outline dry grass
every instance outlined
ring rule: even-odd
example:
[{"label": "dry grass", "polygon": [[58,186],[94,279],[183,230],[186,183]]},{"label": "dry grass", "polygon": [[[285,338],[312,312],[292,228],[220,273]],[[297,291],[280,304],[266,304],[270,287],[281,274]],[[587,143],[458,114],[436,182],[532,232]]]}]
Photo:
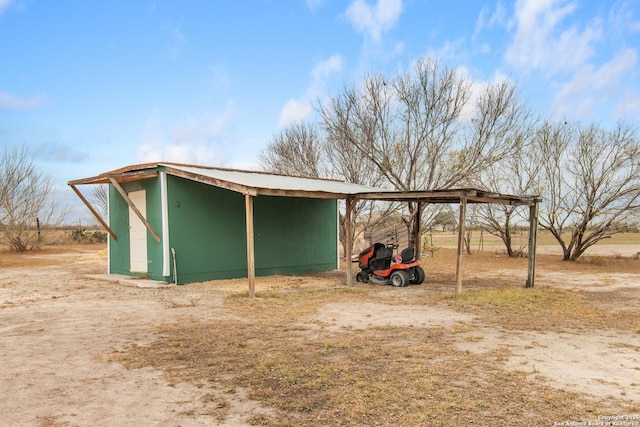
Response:
[{"label": "dry grass", "polygon": [[[188,381],[206,387],[228,390],[248,388],[251,398],[278,410],[274,414],[254,416],[251,421],[257,425],[432,425],[455,426],[473,423],[477,425],[539,425],[540,421],[592,419],[603,413],[631,412],[632,408],[619,401],[595,401],[583,396],[538,384],[526,374],[505,370],[502,363],[510,354],[505,348],[480,356],[454,347],[454,336],[464,325],[447,328],[382,327],[333,333],[323,330],[311,332],[301,321],[331,302],[359,303],[394,299],[383,295],[374,287],[355,288],[305,289],[264,293],[253,300],[237,294],[227,296],[225,305],[244,320],[222,320],[209,323],[190,320],[180,324],[163,325],[158,329],[161,338],[148,347],[133,347],[113,358],[132,368],[151,366],[163,370],[171,382]],[[640,328],[640,314],[630,313],[623,320],[590,304],[581,293],[545,288],[529,290],[506,286],[495,289],[480,289],[467,292],[459,299],[441,293],[412,303],[443,304],[462,312],[471,312],[488,325],[517,330],[564,330],[578,328]],[[211,414],[223,420],[227,405],[217,397],[211,407]]]},{"label": "dry grass", "polygon": [[640,313],[636,311],[612,311],[593,306],[586,293],[543,287],[525,289],[521,287],[505,287],[464,293],[458,298],[447,297],[444,302],[461,311],[473,313],[490,325],[506,329],[565,332],[569,330],[588,329],[615,329],[633,331],[640,331]]},{"label": "dry grass", "polygon": [[[616,330],[640,333],[640,310],[627,308],[623,301],[613,301],[607,292],[596,293],[540,286],[523,290],[527,259],[511,259],[492,250],[464,257],[465,291],[459,299],[452,296],[455,258],[453,249],[440,248],[432,258],[423,260],[427,274],[426,285],[399,289],[361,285],[350,288],[342,286],[342,275],[323,275],[323,286],[306,284],[300,278],[287,278],[280,284],[260,288],[256,299],[247,299],[244,281],[228,281],[220,285],[224,307],[231,315],[224,319],[205,321],[186,315],[178,322],[158,326],[158,339],[145,346],[133,345],[109,358],[130,368],[150,367],[162,370],[173,385],[184,381],[205,389],[198,413],[224,421],[239,392],[275,411],[255,412],[249,420],[254,425],[296,426],[301,425],[449,425],[552,425],[557,421],[596,420],[598,415],[632,413],[637,410],[624,401],[611,398],[598,399],[552,387],[536,379],[536,374],[507,370],[504,362],[512,355],[507,347],[481,354],[462,350],[455,343],[462,339],[472,344],[481,340],[471,323],[460,322],[450,327],[379,326],[361,330],[344,328],[337,333],[317,322],[311,326],[309,319],[331,303],[371,303],[423,305],[426,309],[443,306],[462,314],[471,314],[481,325],[507,331],[578,331],[586,336],[589,331]],[[595,274],[640,273],[640,260],[620,257],[586,257],[578,263],[562,262],[558,257],[538,256],[538,269],[547,273],[556,271]],[[38,254],[2,254],[0,266],[38,266],[53,262],[50,257],[40,259]],[[197,305],[194,299],[168,299],[170,309],[189,310]],[[84,245],[65,247],[44,247],[42,253],[82,253]],[[41,425],[57,425],[55,417],[41,419]]]},{"label": "dry grass", "polygon": [[[106,250],[106,243],[91,243],[89,244],[44,245],[35,248],[31,251],[20,253],[13,252],[5,248],[0,248],[0,268],[14,268],[23,267],[34,268],[58,265],[61,259],[75,256],[79,256],[85,253],[94,253],[98,248]],[[56,254],[59,258],[52,256]]]}]

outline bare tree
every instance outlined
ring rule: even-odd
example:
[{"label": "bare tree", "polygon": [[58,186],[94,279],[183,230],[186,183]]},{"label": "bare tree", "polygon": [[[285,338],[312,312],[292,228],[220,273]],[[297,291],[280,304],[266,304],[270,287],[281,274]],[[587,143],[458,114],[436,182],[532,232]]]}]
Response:
[{"label": "bare tree", "polygon": [[109,188],[107,184],[100,184],[95,186],[92,193],[92,197],[94,204],[97,208],[98,212],[105,218],[108,214],[108,188]]},{"label": "bare tree", "polygon": [[545,186],[544,200],[539,225],[550,231],[562,248],[564,260],[575,261],[590,247],[622,230],[625,223],[640,211],[640,145],[635,128],[620,122],[610,131],[593,124],[585,128],[565,123],[546,123],[538,133],[538,139],[544,160]]},{"label": "bare tree", "polygon": [[[529,114],[518,101],[516,87],[506,81],[490,83],[477,98],[475,105],[469,106],[472,85],[460,72],[442,66],[432,58],[417,62],[413,72],[402,74],[390,82],[382,75],[367,76],[360,89],[354,86],[346,89],[323,106],[321,110],[322,121],[329,138],[342,141],[355,147],[360,156],[375,167],[391,188],[399,190],[426,190],[451,188],[464,182],[479,171],[511,153],[514,143],[512,129]],[[419,242],[416,204],[408,203],[410,243]],[[472,108],[471,121],[462,116],[466,107]]]},{"label": "bare tree", "polygon": [[[375,167],[371,167],[354,149],[352,145],[344,144],[343,141],[328,139],[314,124],[300,123],[284,129],[275,134],[268,146],[259,154],[259,162],[263,169],[273,172],[302,176],[341,179],[353,183],[374,186],[380,181]],[[386,210],[379,211],[379,206],[372,201],[359,201],[352,210],[351,242],[385,216],[385,212],[390,210],[389,205],[385,204]],[[344,215],[340,214],[340,241],[342,242],[345,258],[350,251],[345,245],[346,239],[344,219]]]},{"label": "bare tree", "polygon": [[258,161],[262,168],[267,171],[298,176],[321,177],[328,177],[329,173],[323,160],[323,146],[316,126],[312,124],[298,123],[284,129],[275,134],[266,148],[259,153]]},{"label": "bare tree", "polygon": [[[537,125],[532,122],[524,121],[516,131],[518,132],[514,140],[514,149],[511,155],[502,159],[480,171],[474,184],[487,190],[509,194],[521,194],[540,195],[543,191],[540,183],[543,160],[541,153],[537,145],[532,143],[536,134]],[[514,221],[518,219],[526,220],[522,207],[509,205],[498,205],[480,204],[477,209],[479,224],[487,232],[500,238],[505,246],[507,254],[511,257],[523,255],[525,246],[514,247],[513,235]]]},{"label": "bare tree", "polygon": [[[367,158],[363,158],[355,146],[340,139],[334,139],[329,136],[324,141],[324,154],[330,168],[332,176],[353,183],[375,187],[379,187],[384,181],[378,170]],[[387,219],[391,213],[397,209],[397,203],[378,203],[374,201],[357,201],[353,207],[351,215],[352,219],[351,230],[351,243],[355,242],[357,238]],[[347,253],[351,253],[351,248],[346,248],[346,228],[342,214],[340,220],[340,238],[345,252],[343,256],[347,257]]]},{"label": "bare tree", "polygon": [[59,207],[52,196],[54,186],[51,178],[37,171],[26,148],[19,149],[5,147],[3,155],[0,159],[0,230],[3,240],[14,250],[18,252],[24,252],[32,249],[39,241],[43,232],[61,223],[67,211]]}]

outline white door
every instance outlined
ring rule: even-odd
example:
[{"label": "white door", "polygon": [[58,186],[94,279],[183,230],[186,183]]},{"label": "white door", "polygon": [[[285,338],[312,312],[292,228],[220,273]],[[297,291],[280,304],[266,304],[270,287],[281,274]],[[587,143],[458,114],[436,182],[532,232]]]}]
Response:
[{"label": "white door", "polygon": [[[129,209],[130,253],[130,271],[146,273],[148,268],[147,257],[147,231],[145,226],[130,206]],[[146,194],[145,190],[129,192],[128,196],[146,220]]]}]

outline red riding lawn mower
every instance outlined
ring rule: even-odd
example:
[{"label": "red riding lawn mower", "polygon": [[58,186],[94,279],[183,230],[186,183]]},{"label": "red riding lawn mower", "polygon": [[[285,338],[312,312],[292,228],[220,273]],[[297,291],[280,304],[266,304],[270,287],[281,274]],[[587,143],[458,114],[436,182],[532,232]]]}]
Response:
[{"label": "red riding lawn mower", "polygon": [[394,256],[392,252],[399,247],[393,244],[375,243],[360,253],[357,261],[361,270],[356,277],[357,282],[388,285],[390,284],[397,287],[403,287],[409,284],[422,284],[425,278],[425,273],[421,266],[419,261],[415,259],[415,248],[411,247],[404,249],[401,253]]}]

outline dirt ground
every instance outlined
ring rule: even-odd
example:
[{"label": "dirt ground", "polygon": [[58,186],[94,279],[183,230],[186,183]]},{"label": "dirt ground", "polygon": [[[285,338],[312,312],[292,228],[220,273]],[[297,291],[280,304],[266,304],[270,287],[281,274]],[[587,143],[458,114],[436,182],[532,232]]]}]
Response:
[{"label": "dirt ground", "polygon": [[[112,359],[133,344],[145,346],[158,338],[157,326],[197,319],[201,322],[238,318],[239,314],[223,304],[228,295],[246,292],[244,279],[159,288],[143,288],[94,278],[105,270],[106,250],[100,245],[78,245],[45,250],[27,255],[0,253],[0,426],[158,425],[162,426],[249,425],[256,414],[268,414],[274,409],[249,398],[248,390],[235,389],[224,420],[210,417],[201,409],[205,390],[193,383],[169,381],[161,370],[149,368],[128,369]],[[528,373],[529,380],[599,399],[611,399],[623,406],[640,408],[640,330],[619,329],[550,331],[497,328],[477,321],[473,314],[458,311],[444,305],[436,305],[425,310],[424,305],[413,304],[412,300],[452,291],[452,264],[437,267],[435,260],[447,257],[445,249],[427,261],[427,284],[410,288],[372,287],[372,292],[397,296],[397,305],[386,302],[349,303],[333,302],[299,321],[299,326],[312,335],[321,328],[324,334],[398,325],[419,328],[456,328],[455,344],[458,349],[481,355],[506,347],[511,351],[503,362],[504,369]],[[640,311],[640,268],[636,259],[621,260],[612,267],[597,257],[570,267],[552,258],[539,260],[536,285],[583,291],[595,305],[619,313]],[[473,289],[493,276],[524,283],[526,276],[526,259],[515,264],[488,257],[465,257],[465,289]],[[307,287],[342,286],[342,275],[331,274],[312,278],[298,277],[258,278],[257,295],[269,290],[293,290]],[[634,417],[632,413],[620,414],[609,408],[593,416],[592,422],[611,416]],[[638,249],[617,247],[616,251],[634,254]],[[568,420],[541,420],[540,426]]]}]

